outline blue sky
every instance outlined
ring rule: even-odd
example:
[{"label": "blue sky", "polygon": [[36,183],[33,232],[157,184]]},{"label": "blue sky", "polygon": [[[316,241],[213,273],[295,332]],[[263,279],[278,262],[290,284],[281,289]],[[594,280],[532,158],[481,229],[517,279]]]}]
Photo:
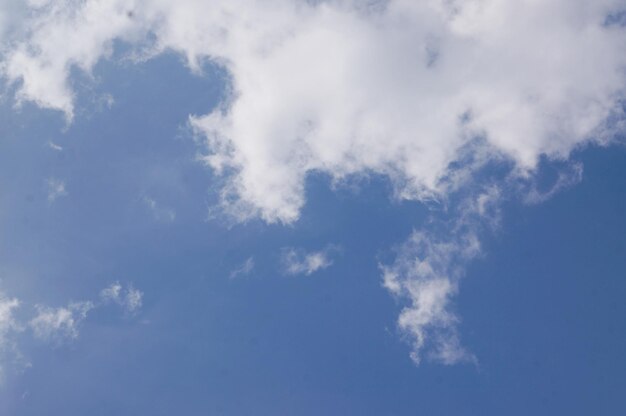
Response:
[{"label": "blue sky", "polygon": [[555,415],[616,415],[626,412],[626,275],[626,156],[623,126],[626,34],[617,19],[626,7],[621,1],[528,3],[523,10],[500,0],[472,0],[464,3],[434,2],[421,5],[401,0],[385,2],[334,1],[299,4],[289,1],[182,2],[177,8],[157,0],[9,3],[0,7],[2,90],[0,109],[0,415],[173,415]]}]

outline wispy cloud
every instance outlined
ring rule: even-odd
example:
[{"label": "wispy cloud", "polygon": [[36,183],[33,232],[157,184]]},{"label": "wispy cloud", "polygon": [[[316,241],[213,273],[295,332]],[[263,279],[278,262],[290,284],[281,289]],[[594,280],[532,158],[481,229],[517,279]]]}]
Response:
[{"label": "wispy cloud", "polygon": [[[92,311],[112,303],[119,305],[126,314],[135,315],[142,306],[143,293],[129,285],[125,287],[117,282],[101,291],[100,299],[71,302],[63,306],[50,306],[42,304],[31,306],[15,298],[7,298],[0,291],[0,382],[6,362],[21,363],[21,367],[31,366],[22,354],[18,340],[18,334],[30,334],[39,341],[61,345],[74,341],[79,337],[81,328]],[[18,318],[16,312],[24,307],[35,309],[30,318]],[[29,316],[28,310],[19,316]]]},{"label": "wispy cloud", "polygon": [[154,199],[147,196],[143,196],[142,199],[143,202],[148,208],[154,217],[158,221],[171,222],[176,219],[176,213],[174,209],[166,207],[159,203]]},{"label": "wispy cloud", "polygon": [[55,178],[49,178],[47,181],[48,194],[47,198],[48,202],[52,203],[59,198],[68,195],[66,188],[65,182],[59,179]]},{"label": "wispy cloud", "polygon": [[561,191],[577,184],[582,180],[583,174],[583,165],[580,163],[571,163],[557,173],[557,178],[549,189],[542,191],[538,189],[537,185],[531,182],[529,188],[524,197],[524,202],[531,204],[536,204],[544,202],[548,200]]},{"label": "wispy cloud", "polygon": [[63,151],[63,147],[51,141],[48,142],[48,147],[53,150],[59,152]]},{"label": "wispy cloud", "polygon": [[73,302],[64,307],[53,308],[46,306],[36,305],[37,315],[28,323],[36,338],[44,340],[62,341],[68,339],[74,339],[78,337],[79,333],[79,328],[89,312],[94,308],[94,303],[87,301],[85,302]]},{"label": "wispy cloud", "polygon": [[247,258],[244,262],[230,272],[229,277],[230,279],[234,279],[238,277],[249,275],[255,267],[255,262],[253,256]]},{"label": "wispy cloud", "polygon": [[20,303],[18,299],[12,298],[7,298],[0,292],[0,347],[3,345],[4,335],[8,332],[15,328],[17,325],[13,315],[14,310],[19,307]]},{"label": "wispy cloud", "polygon": [[118,282],[115,282],[100,292],[100,297],[104,303],[115,303],[121,306],[125,312],[133,314],[138,311],[142,306],[143,294],[144,293],[136,289],[131,285],[125,287]]},{"label": "wispy cloud", "polygon": [[14,315],[15,310],[19,307],[20,303],[16,298],[6,298],[0,291],[0,381],[3,379],[5,355],[15,347],[13,345],[12,334],[20,329],[19,325]]},{"label": "wispy cloud", "polygon": [[300,275],[298,274],[310,275],[315,272],[330,267],[333,263],[332,254],[337,251],[337,247],[333,245],[330,245],[322,250],[307,252],[305,250],[288,247],[282,249],[281,256],[281,263],[285,274],[292,275]]},{"label": "wispy cloud", "polygon": [[409,239],[399,247],[395,260],[391,265],[381,265],[383,276],[383,286],[396,297],[408,301],[408,305],[403,308],[398,319],[398,326],[412,345],[411,357],[416,364],[420,363],[423,357],[446,364],[454,364],[460,362],[477,362],[476,357],[462,346],[457,327],[461,319],[452,311],[451,305],[468,262],[482,254],[480,239],[483,233],[498,226],[500,219],[500,207],[502,196],[499,188],[490,186],[475,194],[469,194],[458,206],[458,211],[451,214],[451,220],[443,221],[435,219],[421,230],[413,231]]}]

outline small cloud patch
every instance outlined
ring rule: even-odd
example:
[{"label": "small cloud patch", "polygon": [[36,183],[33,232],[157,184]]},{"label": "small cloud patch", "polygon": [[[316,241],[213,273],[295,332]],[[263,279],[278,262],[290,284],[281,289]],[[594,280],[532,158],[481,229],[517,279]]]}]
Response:
[{"label": "small cloud patch", "polygon": [[337,247],[330,245],[323,249],[318,251],[307,252],[301,249],[297,249],[289,247],[282,249],[281,257],[281,261],[284,273],[288,275],[310,275],[317,271],[327,268],[333,264],[332,256],[333,252],[337,251]]},{"label": "small cloud patch", "polygon": [[247,259],[230,273],[229,276],[230,279],[234,279],[240,277],[248,275],[251,273],[255,266],[254,258],[252,256]]},{"label": "small cloud patch", "polygon": [[54,178],[49,178],[47,181],[47,186],[48,194],[47,198],[49,203],[52,203],[59,198],[68,195],[68,193],[66,189],[66,185],[64,181]]},{"label": "small cloud patch", "polygon": [[100,297],[105,304],[112,303],[119,304],[126,313],[135,313],[141,308],[143,299],[143,292],[136,289],[131,285],[124,288],[119,282],[115,282],[100,292]]}]

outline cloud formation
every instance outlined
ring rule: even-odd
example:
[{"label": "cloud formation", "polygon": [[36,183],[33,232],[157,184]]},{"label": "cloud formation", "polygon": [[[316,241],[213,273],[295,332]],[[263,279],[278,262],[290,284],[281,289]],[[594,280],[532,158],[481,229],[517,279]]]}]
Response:
[{"label": "cloud formation", "polygon": [[94,308],[94,303],[88,302],[73,302],[64,307],[55,308],[39,305],[36,306],[37,314],[29,323],[35,337],[44,340],[57,340],[74,339],[78,337],[79,331],[79,327],[84,319],[87,317],[88,312]]},{"label": "cloud formation", "polygon": [[234,279],[239,277],[249,275],[255,267],[255,262],[252,256],[248,258],[241,264],[230,272],[229,277],[230,279]]},{"label": "cloud formation", "polygon": [[[390,178],[397,199],[442,202],[460,200],[455,221],[438,231],[415,232],[394,264],[385,269],[385,287],[410,302],[400,317],[399,326],[411,336],[416,362],[432,333],[432,355],[448,364],[463,358],[455,333],[456,320],[447,307],[456,290],[460,264],[479,254],[480,230],[490,223],[478,215],[490,184],[479,179],[486,166],[496,163],[502,168],[489,178],[499,190],[512,184],[526,191],[540,159],[565,161],[573,150],[590,143],[607,144],[624,128],[624,100],[626,92],[626,35],[622,20],[624,0],[468,0],[308,1],[286,0],[182,0],[175,2],[160,0],[67,0],[57,2],[29,1],[26,13],[9,1],[0,14],[20,16],[3,34],[2,75],[15,91],[17,103],[28,101],[63,112],[68,123],[75,117],[75,103],[70,74],[77,69],[89,74],[100,59],[113,57],[115,41],[130,46],[132,59],[146,59],[169,50],[183,55],[192,71],[200,72],[205,61],[224,67],[230,77],[225,100],[210,114],[190,116],[190,122],[205,144],[204,162],[227,179],[221,194],[221,209],[240,222],[258,216],[271,223],[295,223],[305,202],[305,182],[309,173],[324,173],[338,183],[354,174],[381,174]],[[576,168],[556,183],[553,192],[576,181]],[[525,202],[540,202],[554,193],[533,193],[531,187]],[[463,233],[468,215],[474,219],[474,230]],[[304,258],[299,264],[303,273],[311,269]]]},{"label": "cloud formation", "polygon": [[289,248],[283,248],[281,255],[281,261],[284,273],[291,275],[296,275],[303,274],[308,276],[315,272],[326,268],[332,265],[331,253],[336,250],[336,246],[330,245],[322,250],[317,251],[307,252],[301,249]]},{"label": "cloud formation", "polygon": [[206,3],[192,0],[173,3],[156,0],[96,1],[31,2],[31,13],[4,54],[4,76],[17,87],[16,98],[63,111],[69,121],[74,115],[74,94],[68,77],[74,68],[89,72],[100,59],[112,56],[114,40],[139,45],[147,56],[171,49],[185,55],[191,68],[199,70],[202,61],[210,59],[225,67],[231,76],[233,90],[228,102],[208,115],[192,117],[192,123],[207,139],[207,163],[219,172],[228,168],[236,171],[224,192],[223,205],[239,218],[260,215],[268,221],[294,222],[304,202],[304,182],[308,172],[322,171],[339,180],[353,173],[376,172],[391,176],[400,199],[441,198],[459,183],[449,177],[449,167],[478,136],[486,143],[488,157],[502,157],[514,162],[522,172],[534,168],[541,154],[564,159],[578,144],[609,139],[613,127],[606,122],[622,113],[620,102],[624,94],[624,27],[607,23],[607,17],[624,6],[619,0],[578,1],[550,0],[544,2],[491,0],[413,2],[406,0],[381,2],[337,1],[316,2],[235,0]]},{"label": "cloud formation", "polygon": [[24,307],[24,303],[16,298],[8,298],[0,291],[0,383],[2,379],[4,365],[8,362],[17,362],[29,366],[30,364],[24,361],[19,346],[17,335],[21,333],[30,333],[36,340],[60,345],[77,339],[82,325],[92,311],[112,303],[118,304],[127,314],[138,312],[142,305],[143,293],[131,286],[124,287],[117,282],[102,290],[100,294],[101,301],[84,301],[70,302],[64,306],[56,307],[40,304],[34,305],[34,313],[30,319],[18,318],[16,312]]},{"label": "cloud formation", "polygon": [[419,365],[423,352],[427,351],[428,358],[447,364],[453,364],[459,362],[475,362],[476,358],[461,346],[457,325],[461,320],[450,308],[451,301],[458,291],[458,283],[464,272],[464,266],[471,260],[482,255],[480,237],[485,228],[497,227],[500,220],[499,204],[502,196],[499,187],[492,186],[464,198],[452,215],[449,223],[440,224],[436,222],[422,230],[414,231],[406,242],[399,248],[395,261],[390,265],[381,265],[384,287],[395,296],[409,301],[409,305],[403,308],[398,319],[399,326],[412,345],[411,359]]},{"label": "cloud formation", "polygon": [[61,180],[54,178],[49,178],[47,181],[48,193],[47,198],[49,203],[52,203],[60,197],[67,196],[68,192],[67,193],[65,182]]},{"label": "cloud formation", "polygon": [[141,308],[143,300],[143,292],[136,289],[131,285],[130,285],[125,288],[119,282],[115,282],[100,292],[100,297],[104,303],[115,303],[121,306],[126,313],[135,313]]}]

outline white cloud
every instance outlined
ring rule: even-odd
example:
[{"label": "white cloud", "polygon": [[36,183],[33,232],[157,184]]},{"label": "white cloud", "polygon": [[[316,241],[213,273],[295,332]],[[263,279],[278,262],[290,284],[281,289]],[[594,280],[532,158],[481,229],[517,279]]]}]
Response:
[{"label": "white cloud", "polygon": [[622,26],[605,24],[607,14],[624,7],[619,0],[551,0],[541,1],[473,0],[462,2],[442,0],[419,2],[404,0],[381,2],[377,8],[366,8],[358,1],[301,2],[292,0],[236,0],[208,2],[186,0],[173,3],[161,0],[125,1],[108,0],[64,1],[35,7],[19,35],[4,54],[5,77],[18,86],[17,99],[64,111],[68,120],[73,117],[74,101],[68,78],[73,67],[89,71],[100,58],[110,56],[114,39],[146,47],[148,32],[156,39],[147,54],[173,49],[186,56],[193,69],[204,59],[211,59],[225,66],[232,76],[232,97],[213,113],[192,118],[192,124],[207,137],[207,163],[219,170],[229,166],[237,171],[224,191],[223,205],[241,220],[258,214],[268,221],[295,222],[304,203],[304,181],[308,172],[323,171],[338,179],[359,172],[378,172],[392,177],[398,197],[413,199],[444,197],[450,189],[449,166],[474,137],[483,136],[490,154],[512,160],[522,172],[535,167],[539,155],[561,158],[582,143],[605,140],[612,134],[606,120],[622,112],[619,102],[624,96],[625,36]]},{"label": "white cloud", "polygon": [[19,326],[14,317],[14,312],[20,305],[19,299],[11,298],[7,298],[0,292],[0,352],[6,344],[8,334],[18,328]]},{"label": "white cloud", "polygon": [[68,339],[72,340],[78,337],[80,325],[87,316],[88,312],[94,308],[93,302],[73,302],[64,307],[52,308],[47,306],[37,305],[36,308],[38,312],[36,316],[28,323],[36,337],[43,340],[62,341]]},{"label": "white cloud", "polygon": [[48,142],[48,147],[53,150],[60,152],[63,151],[63,147],[51,141]]},{"label": "white cloud", "polygon": [[544,191],[540,191],[535,184],[532,183],[524,198],[524,201],[529,204],[535,204],[543,202],[549,199],[562,190],[573,186],[577,184],[582,180],[583,172],[583,165],[580,163],[572,163],[557,173],[557,177],[555,181],[549,189]]},{"label": "white cloud", "polygon": [[117,302],[120,300],[122,291],[122,286],[119,282],[115,282],[108,287],[104,289],[100,292],[100,297],[106,302],[111,302],[109,301]]},{"label": "white cloud", "polygon": [[52,203],[53,202],[60,197],[67,196],[68,192],[67,193],[65,182],[61,180],[54,178],[50,178],[46,181],[48,188],[48,202]]},{"label": "white cloud", "polygon": [[301,249],[289,248],[283,248],[281,255],[281,261],[285,274],[294,275],[302,274],[309,275],[315,272],[326,268],[332,265],[331,253],[337,249],[334,246],[330,245],[326,248],[319,251],[307,252]]},{"label": "white cloud", "polygon": [[449,364],[474,358],[460,346],[457,328],[458,318],[450,309],[451,298],[458,292],[458,280],[461,276],[464,263],[480,253],[480,247],[475,235],[470,233],[441,241],[423,232],[414,232],[411,237],[403,246],[394,263],[390,266],[383,266],[383,284],[392,294],[409,299],[409,304],[402,311],[398,320],[400,329],[407,335],[412,347],[411,357],[417,364],[421,361],[423,350],[427,349],[429,357]]},{"label": "white cloud", "polygon": [[503,197],[501,190],[496,185],[491,185],[465,196],[446,221],[431,220],[424,230],[414,231],[408,240],[399,248],[394,262],[390,265],[381,265],[383,276],[383,286],[398,299],[406,299],[410,304],[403,308],[398,319],[399,328],[406,336],[412,347],[411,358],[418,365],[424,357],[446,364],[454,364],[460,362],[477,362],[476,357],[461,346],[457,325],[461,321],[451,308],[452,298],[457,294],[459,281],[464,273],[464,268],[468,262],[482,254],[480,236],[486,230],[498,228],[500,220],[500,207]]},{"label": "white cloud", "polygon": [[32,1],[29,5],[29,17],[23,20],[23,25],[8,35],[12,37],[11,47],[5,52],[4,74],[11,83],[20,82],[17,94],[18,104],[26,100],[34,102],[43,107],[61,110],[65,113],[67,121],[72,121],[74,108],[74,94],[67,79],[69,72],[74,66],[88,72],[101,57],[110,55],[113,39],[122,36],[132,25],[132,20],[125,12],[133,7],[133,2],[104,0],[88,1],[65,0],[57,2],[41,1]]},{"label": "white cloud", "polygon": [[13,315],[15,309],[19,307],[20,303],[17,299],[13,298],[10,299],[5,297],[4,295],[0,293],[0,349],[3,344],[3,342],[7,333],[16,328],[17,325]]},{"label": "white cloud", "polygon": [[143,292],[136,289],[131,285],[124,288],[119,282],[115,282],[100,292],[100,297],[104,303],[115,303],[121,306],[126,313],[136,313],[141,308],[143,300]]},{"label": "white cloud", "polygon": [[34,306],[35,314],[29,319],[25,320],[16,316],[16,310],[23,306],[23,302],[15,298],[8,298],[0,291],[0,383],[9,364],[16,369],[22,370],[33,365],[22,355],[20,346],[21,342],[17,335],[27,331],[40,341],[62,344],[73,341],[78,338],[82,324],[87,318],[89,313],[107,303],[112,302],[119,304],[127,313],[136,313],[142,306],[143,293],[131,286],[124,288],[118,282],[100,291],[102,302],[82,301],[69,303],[65,306],[53,307],[39,304]]},{"label": "white cloud", "polygon": [[127,291],[124,303],[125,310],[129,312],[135,312],[141,308],[143,301],[143,292],[140,291],[131,287]]},{"label": "white cloud", "polygon": [[[626,9],[623,0],[474,0],[382,1],[334,0],[310,2],[291,0],[182,0],[174,2],[163,0],[67,0],[31,3],[31,12],[6,32],[11,39],[3,49],[3,75],[17,90],[17,103],[27,100],[63,112],[69,122],[74,115],[74,95],[68,75],[75,67],[88,73],[99,59],[110,57],[115,39],[135,47],[133,54],[146,57],[173,50],[186,57],[191,69],[199,72],[203,61],[210,60],[224,67],[231,77],[226,100],[210,114],[192,116],[189,121],[206,145],[205,163],[227,176],[220,207],[240,221],[259,216],[268,222],[294,223],[305,201],[305,180],[311,172],[327,173],[335,182],[355,174],[384,174],[391,179],[397,199],[441,201],[445,204],[477,186],[477,172],[493,161],[510,168],[492,179],[497,190],[507,184],[531,181],[539,159],[566,161],[571,151],[589,143],[607,144],[624,126],[623,102],[626,94],[626,28],[606,17]],[[399,324],[412,338],[415,355],[432,343],[431,352],[444,362],[455,362],[466,356],[459,345],[455,317],[449,310],[450,298],[456,293],[458,269],[478,252],[479,229],[494,222],[482,213],[480,196],[469,195],[454,212],[458,215],[443,238],[436,230],[416,232],[397,261],[385,270],[385,286],[408,299],[410,306],[402,312]],[[575,182],[575,174],[561,177],[550,192],[526,191],[526,202],[540,202],[558,190]],[[323,266],[325,258],[294,257],[302,272]],[[460,232],[470,223],[476,224],[472,231]]]},{"label": "white cloud", "polygon": [[231,272],[229,275],[229,278],[232,279],[250,274],[253,269],[254,269],[255,265],[254,259],[251,255],[251,257],[247,258],[244,262],[233,270]]},{"label": "white cloud", "polygon": [[35,337],[43,340],[59,342],[76,339],[79,334],[79,328],[90,312],[109,303],[118,304],[126,313],[136,313],[142,306],[143,293],[129,284],[126,288],[117,281],[101,291],[100,296],[102,303],[91,301],[70,302],[68,305],[56,308],[44,305],[35,305],[37,313],[27,324],[32,331]]}]

